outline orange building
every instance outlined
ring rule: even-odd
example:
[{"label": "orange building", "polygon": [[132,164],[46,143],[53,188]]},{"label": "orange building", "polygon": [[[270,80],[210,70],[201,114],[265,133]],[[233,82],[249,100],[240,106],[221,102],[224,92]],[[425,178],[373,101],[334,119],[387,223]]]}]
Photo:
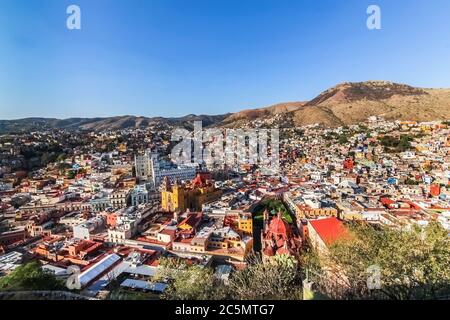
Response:
[{"label": "orange building", "polygon": [[84,259],[87,255],[94,252],[99,249],[102,245],[102,243],[95,242],[93,241],[83,240],[68,246],[68,252],[70,256],[75,257],[79,257],[80,259]]},{"label": "orange building", "polygon": [[239,231],[244,234],[248,235],[252,235],[253,233],[253,223],[252,214],[249,212],[238,212],[234,211],[232,212],[228,212],[225,217],[224,224],[224,226],[230,226],[237,231]]},{"label": "orange building", "polygon": [[106,216],[106,222],[107,226],[113,227],[117,225],[117,223],[118,217],[116,213],[108,213]]},{"label": "orange building", "polygon": [[436,184],[432,184],[429,189],[429,194],[434,197],[438,197],[441,193],[441,190],[440,185]]},{"label": "orange building", "polygon": [[89,265],[101,253],[100,250],[103,246],[103,243],[87,240],[82,240],[71,243],[67,246],[60,246],[65,241],[59,237],[47,237],[37,247],[33,249],[34,253],[43,258],[49,261],[59,262],[67,264],[74,264],[82,266]]}]

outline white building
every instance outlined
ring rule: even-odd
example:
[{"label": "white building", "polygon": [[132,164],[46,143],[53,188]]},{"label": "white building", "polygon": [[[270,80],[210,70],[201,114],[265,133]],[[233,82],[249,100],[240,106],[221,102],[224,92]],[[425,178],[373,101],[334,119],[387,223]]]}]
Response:
[{"label": "white building", "polygon": [[136,233],[138,224],[144,219],[154,212],[155,209],[148,206],[147,207],[141,204],[137,207],[129,207],[129,208],[120,210],[117,214],[117,224],[114,228],[108,229],[108,241],[112,243],[120,244],[124,243],[125,240],[129,239]]},{"label": "white building", "polygon": [[137,185],[131,192],[131,204],[132,206],[136,206],[140,204],[144,204],[149,202],[150,198],[149,197],[149,192],[146,188],[145,185]]},{"label": "white building", "polygon": [[95,217],[79,225],[73,227],[73,237],[79,239],[90,240],[90,235],[97,229],[104,225],[104,221],[102,217],[98,216],[100,217]]},{"label": "white building", "polygon": [[91,283],[102,276],[121,261],[121,257],[115,254],[110,254],[84,271],[78,275],[78,281],[82,288],[84,288]]},{"label": "white building", "polygon": [[136,177],[142,182],[150,182],[154,188],[158,187],[165,177],[167,177],[173,182],[176,180],[191,180],[195,178],[196,174],[196,170],[195,166],[178,166],[174,168],[165,169],[160,167],[160,163],[158,159],[158,155],[147,150],[143,155],[135,155],[135,165]]},{"label": "white building", "polygon": [[13,183],[11,182],[4,182],[0,181],[0,191],[8,191],[13,189]]},{"label": "white building", "polygon": [[114,208],[125,208],[127,205],[128,198],[130,193],[126,190],[117,190],[108,195],[109,202],[110,200],[110,205]]},{"label": "white building", "polygon": [[86,219],[84,218],[82,213],[78,212],[73,212],[63,217],[59,220],[59,224],[61,224],[72,228],[77,226],[80,225],[86,221]]},{"label": "white building", "polygon": [[123,244],[125,240],[129,239],[132,237],[133,233],[133,227],[131,223],[125,223],[113,229],[108,229],[108,241],[112,243],[119,244]]},{"label": "white building", "polygon": [[22,261],[23,254],[19,252],[13,251],[4,255],[0,256],[0,275],[7,274],[11,272],[21,265]]}]

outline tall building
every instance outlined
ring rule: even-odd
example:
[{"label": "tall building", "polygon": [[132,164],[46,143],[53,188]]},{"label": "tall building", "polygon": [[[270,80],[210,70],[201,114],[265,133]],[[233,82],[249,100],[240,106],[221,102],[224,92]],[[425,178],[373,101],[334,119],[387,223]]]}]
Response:
[{"label": "tall building", "polygon": [[135,166],[136,176],[140,182],[148,182],[155,188],[159,187],[159,186],[166,176],[171,182],[175,182],[177,180],[191,180],[195,178],[196,172],[196,168],[193,166],[174,166],[161,168],[161,165],[158,159],[158,153],[152,153],[149,149],[142,155],[135,155]]},{"label": "tall building", "polygon": [[156,174],[155,170],[159,170],[158,160],[158,156],[156,153],[152,153],[149,149],[143,154],[135,155],[135,167],[136,177],[142,182],[148,182],[153,181]]}]

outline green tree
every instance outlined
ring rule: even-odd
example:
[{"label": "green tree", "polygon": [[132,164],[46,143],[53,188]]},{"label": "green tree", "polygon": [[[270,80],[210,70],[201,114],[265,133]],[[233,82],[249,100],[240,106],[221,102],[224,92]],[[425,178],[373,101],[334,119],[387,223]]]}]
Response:
[{"label": "green tree", "polygon": [[409,178],[407,178],[404,183],[406,185],[419,185],[420,183],[419,181]]},{"label": "green tree", "polygon": [[32,262],[20,266],[8,275],[0,278],[0,291],[25,291],[48,290],[66,290],[63,282],[57,279],[52,275],[43,270],[38,262]]},{"label": "green tree", "polygon": [[157,281],[163,279],[168,281],[169,285],[161,297],[162,299],[173,300],[218,300],[226,298],[226,292],[224,287],[219,280],[215,276],[212,269],[198,265],[190,266],[185,265],[178,269],[172,268],[167,265],[161,267],[156,277]]},{"label": "green tree", "polygon": [[[328,288],[326,294],[334,298],[343,299],[431,299],[450,295],[450,243],[447,231],[438,223],[430,223],[426,228],[414,227],[410,230],[400,230],[382,227],[375,228],[369,225],[358,225],[351,227],[351,236],[350,240],[341,241],[331,246],[327,252],[320,255],[319,271],[324,276],[319,280],[321,288]],[[369,269],[373,267],[379,268],[379,273],[380,286],[373,290],[369,290],[367,282],[372,274]]]},{"label": "green tree", "polygon": [[338,143],[340,144],[344,144],[348,143],[348,136],[345,134],[343,134],[339,136],[338,139]]},{"label": "green tree", "polygon": [[76,172],[75,170],[69,170],[67,173],[67,178],[69,179],[73,179],[75,178],[77,173]]},{"label": "green tree", "polygon": [[287,299],[301,299],[302,295],[301,276],[296,259],[290,256],[284,255],[274,257],[272,260],[263,262],[259,256],[253,255],[248,258],[248,266],[243,270],[235,271],[230,277],[229,281],[225,283],[218,279],[211,268],[182,264],[178,266],[180,268],[171,268],[172,262],[164,261],[155,279],[168,281],[169,285],[162,297],[164,299],[215,300],[234,299],[243,300],[266,299],[286,300]]},{"label": "green tree", "polygon": [[61,162],[65,160],[67,156],[66,155],[65,153],[60,153],[62,154],[59,154],[56,160],[56,162]]},{"label": "green tree", "polygon": [[411,141],[413,140],[410,136],[406,135],[403,135],[398,138],[397,138],[387,135],[382,137],[378,140],[380,141],[381,145],[385,147],[387,151],[390,151],[403,152],[408,150],[411,149]]},{"label": "green tree", "polygon": [[239,271],[232,275],[228,288],[229,295],[232,299],[245,300],[262,300],[266,299],[281,300],[302,299],[302,283],[297,261],[294,257],[286,255],[275,256],[272,260],[263,262],[259,256],[255,255],[248,258],[248,267],[243,270]]}]

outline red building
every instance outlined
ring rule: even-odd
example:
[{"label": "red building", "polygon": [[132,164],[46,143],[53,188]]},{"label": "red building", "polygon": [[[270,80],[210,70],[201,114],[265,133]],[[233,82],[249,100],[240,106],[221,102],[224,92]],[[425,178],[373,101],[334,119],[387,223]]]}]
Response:
[{"label": "red building", "polygon": [[0,245],[2,245],[6,246],[20,242],[25,240],[26,238],[26,230],[22,230],[18,231],[11,231],[0,234]]},{"label": "red building", "polygon": [[269,257],[285,254],[290,255],[295,255],[298,251],[301,245],[301,239],[295,232],[292,226],[283,219],[280,211],[277,216],[272,218],[269,223],[269,215],[266,209],[264,213],[264,228],[262,232],[262,248],[264,256]]},{"label": "red building", "polygon": [[354,163],[353,159],[349,158],[347,159],[343,162],[343,165],[344,169],[348,170],[352,170],[354,167]]},{"label": "red building", "polygon": [[342,222],[335,217],[325,218],[326,219],[310,220],[308,223],[308,235],[310,243],[312,247],[321,251],[326,250],[328,246],[339,240],[349,238],[349,233],[347,229]]},{"label": "red building", "polygon": [[434,197],[438,197],[440,195],[441,191],[440,185],[436,184],[432,184],[429,189],[429,194]]}]

